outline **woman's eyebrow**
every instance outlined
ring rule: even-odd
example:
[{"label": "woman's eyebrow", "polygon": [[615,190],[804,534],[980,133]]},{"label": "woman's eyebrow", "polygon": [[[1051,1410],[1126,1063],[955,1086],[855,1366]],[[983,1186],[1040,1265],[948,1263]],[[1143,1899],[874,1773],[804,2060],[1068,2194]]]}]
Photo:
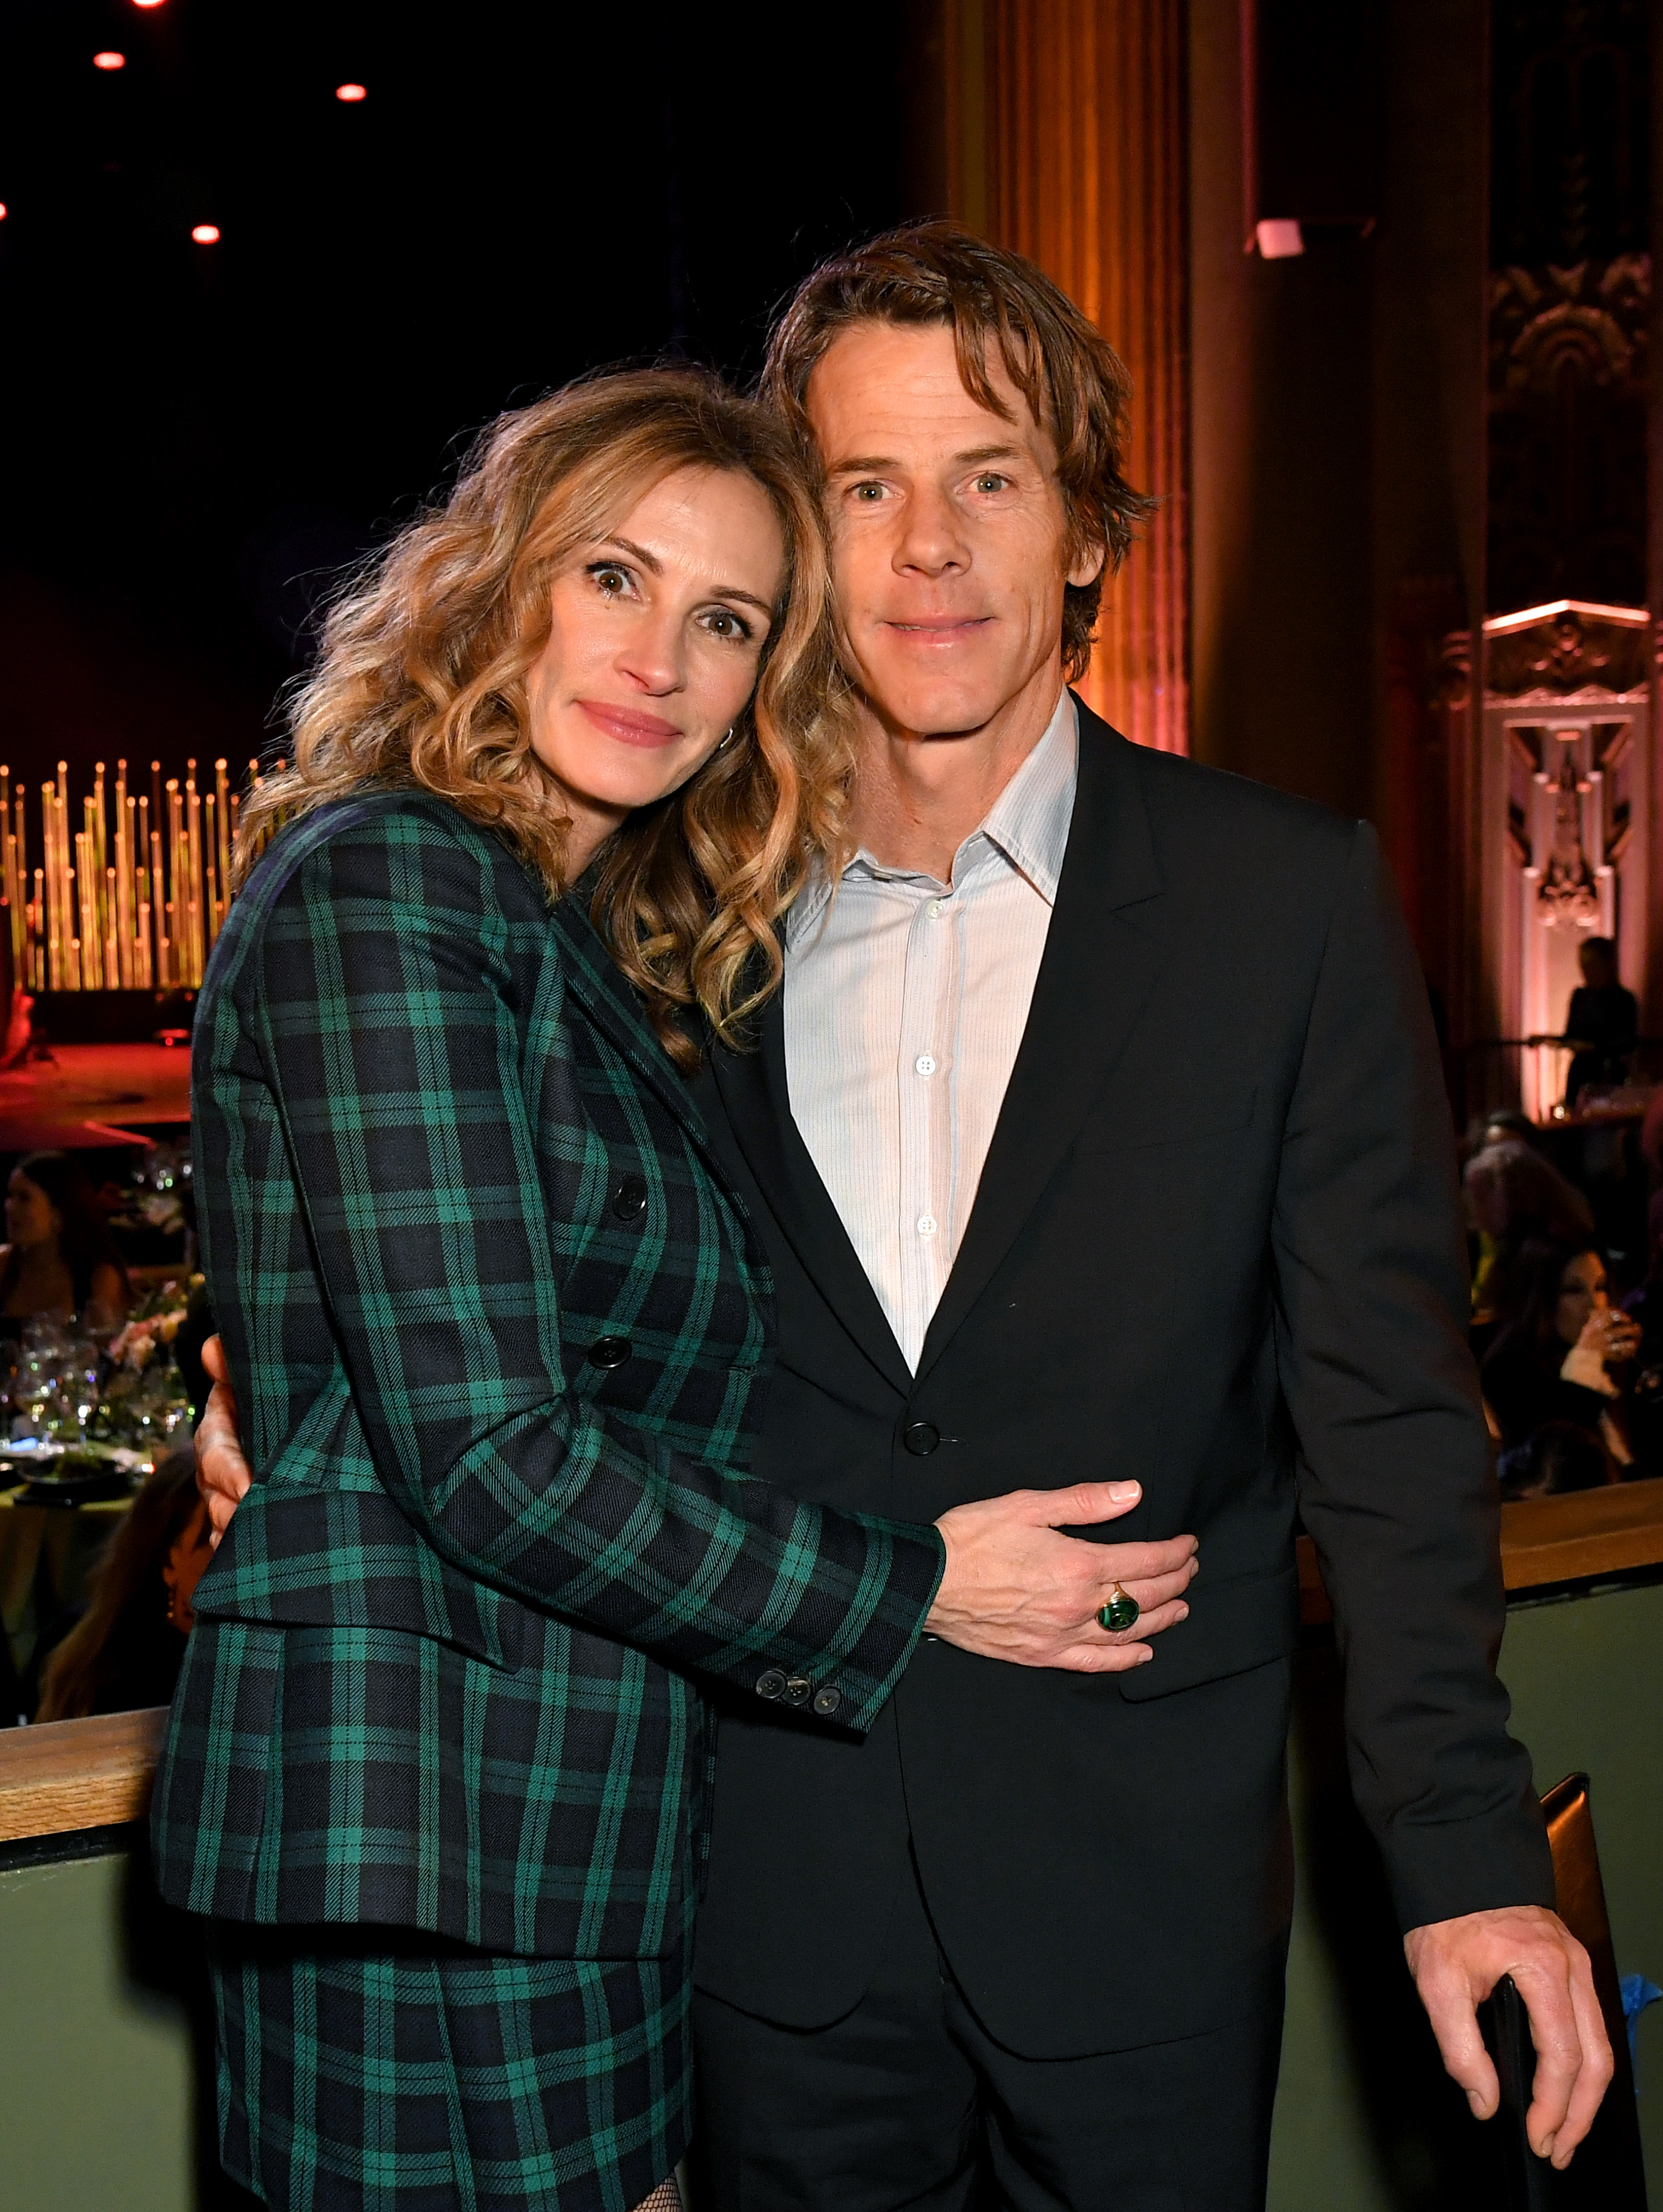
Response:
[{"label": "woman's eyebrow", "polygon": [[[602,542],[597,550],[604,550],[609,547],[623,551],[656,577],[663,574],[663,563],[646,549],[620,536],[613,536]],[[776,610],[768,601],[737,586],[718,585],[712,587],[712,596],[743,602],[757,609],[771,620]]]}]

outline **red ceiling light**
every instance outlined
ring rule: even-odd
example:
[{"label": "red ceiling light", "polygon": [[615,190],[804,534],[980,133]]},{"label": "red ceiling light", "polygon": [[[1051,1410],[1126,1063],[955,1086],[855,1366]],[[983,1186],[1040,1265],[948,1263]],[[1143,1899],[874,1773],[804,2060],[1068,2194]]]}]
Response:
[{"label": "red ceiling light", "polygon": [[9,211],[6,204],[0,202],[0,220],[4,220]]},{"label": "red ceiling light", "polygon": [[111,50],[97,52],[93,58],[93,65],[97,69],[106,71],[116,71],[124,69],[126,64],[126,57],[121,52]]},{"label": "red ceiling light", "polygon": [[210,223],[202,223],[193,227],[191,233],[192,240],[200,245],[212,245],[220,242],[221,234],[218,227]]},{"label": "red ceiling light", "polygon": [[161,4],[161,0],[134,0],[134,4],[143,9],[150,9]]},{"label": "red ceiling light", "polygon": [[367,99],[367,88],[360,83],[348,82],[336,87],[334,95],[338,101],[349,104],[360,102]]}]

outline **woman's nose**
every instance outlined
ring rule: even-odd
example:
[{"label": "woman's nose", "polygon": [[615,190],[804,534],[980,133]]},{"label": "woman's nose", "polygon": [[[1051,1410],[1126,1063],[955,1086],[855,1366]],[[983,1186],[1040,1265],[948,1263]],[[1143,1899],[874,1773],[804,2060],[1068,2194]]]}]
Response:
[{"label": "woman's nose", "polygon": [[635,625],[624,642],[617,664],[622,672],[649,692],[658,696],[679,689],[683,680],[679,623],[649,612]]}]

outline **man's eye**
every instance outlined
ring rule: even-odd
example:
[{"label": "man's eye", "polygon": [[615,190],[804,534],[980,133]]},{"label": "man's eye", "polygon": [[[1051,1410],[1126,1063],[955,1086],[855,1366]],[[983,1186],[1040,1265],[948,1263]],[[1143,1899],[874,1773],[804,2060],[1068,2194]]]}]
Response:
[{"label": "man's eye", "polygon": [[976,479],[977,489],[980,491],[993,494],[1008,485],[1008,479],[1001,475],[991,473],[985,473]]},{"label": "man's eye", "polygon": [[883,487],[876,483],[864,483],[854,487],[854,495],[856,501],[864,503],[875,503],[882,498]]}]

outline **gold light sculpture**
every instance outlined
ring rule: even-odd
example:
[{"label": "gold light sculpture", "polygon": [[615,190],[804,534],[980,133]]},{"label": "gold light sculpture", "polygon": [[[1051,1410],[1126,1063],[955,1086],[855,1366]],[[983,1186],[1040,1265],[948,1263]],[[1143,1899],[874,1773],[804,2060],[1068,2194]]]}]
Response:
[{"label": "gold light sculpture", "polygon": [[[126,761],[118,760],[113,793],[107,790],[104,763],[96,763],[92,794],[81,801],[80,826],[72,831],[66,763],[58,762],[56,778],[40,786],[40,861],[31,872],[23,783],[13,784],[9,767],[0,763],[0,825],[4,825],[3,893],[9,908],[15,975],[27,991],[197,988],[228,908],[230,858],[240,806],[222,757],[215,762],[213,788],[199,793],[195,758],[187,761],[184,783],[171,778],[162,786],[160,762],[151,762],[150,795],[129,792]],[[249,762],[249,787],[263,782],[257,762]]]}]

